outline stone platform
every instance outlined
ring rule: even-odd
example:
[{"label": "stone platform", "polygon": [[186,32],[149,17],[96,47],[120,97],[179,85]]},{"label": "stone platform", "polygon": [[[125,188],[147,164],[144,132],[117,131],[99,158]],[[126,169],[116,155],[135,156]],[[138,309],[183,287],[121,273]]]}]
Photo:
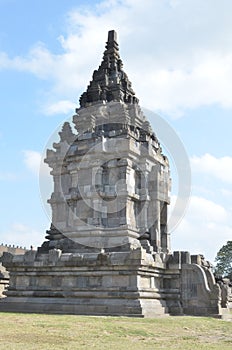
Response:
[{"label": "stone platform", "polygon": [[[99,315],[148,317],[163,316],[168,314],[177,315],[188,314],[201,315],[208,314],[215,315],[219,313],[218,295],[219,291],[215,283],[209,287],[206,283],[205,274],[203,267],[190,262],[190,255],[185,252],[174,252],[174,254],[160,254],[149,251],[140,246],[127,252],[71,253],[62,253],[59,249],[54,249],[45,254],[34,251],[29,251],[23,255],[14,256],[8,253],[3,255],[3,264],[11,270],[10,286],[5,293],[7,297],[0,300],[0,310],[4,311],[88,315]],[[196,270],[198,274],[196,279]]]},{"label": "stone platform", "polygon": [[37,255],[35,251],[31,251],[24,255],[16,256],[4,255],[4,266],[10,265],[11,280],[6,299],[2,299],[0,303],[1,311],[37,312],[94,315],[98,315],[151,316],[163,315],[168,312],[165,298],[170,297],[178,302],[179,295],[175,289],[168,291],[161,288],[162,280],[161,276],[164,271],[164,265],[163,261],[155,262],[153,257],[142,248],[138,248],[129,252],[71,254],[62,254],[60,250],[50,250],[49,254],[43,254]]}]

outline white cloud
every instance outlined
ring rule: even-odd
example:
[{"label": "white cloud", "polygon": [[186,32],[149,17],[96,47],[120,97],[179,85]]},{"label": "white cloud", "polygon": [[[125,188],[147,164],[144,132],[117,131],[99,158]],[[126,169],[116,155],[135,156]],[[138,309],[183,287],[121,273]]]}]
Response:
[{"label": "white cloud", "polygon": [[50,176],[49,173],[50,172],[48,166],[48,165],[43,162],[42,156],[39,152],[31,150],[24,150],[23,152],[24,158],[24,162],[27,168],[34,174],[38,176],[46,177]]},{"label": "white cloud", "polygon": [[71,112],[74,112],[77,105],[74,103],[70,101],[66,100],[61,100],[57,102],[46,106],[45,108],[44,106],[44,113],[48,115],[52,115],[61,113],[62,114],[67,114]]},{"label": "white cloud", "polygon": [[43,241],[44,237],[44,233],[40,232],[35,229],[24,224],[19,222],[16,222],[11,225],[8,230],[4,231],[2,230],[0,233],[1,241],[5,244],[10,244],[14,243],[15,247],[16,245],[29,248],[31,244],[35,247],[40,246]]},{"label": "white cloud", "polygon": [[221,190],[221,194],[226,197],[231,198],[232,198],[232,190],[227,190],[229,189],[222,188]]},{"label": "white cloud", "polygon": [[200,157],[194,156],[191,158],[191,162],[192,170],[195,172],[208,175],[215,178],[219,179],[224,182],[230,184],[232,184],[232,157],[226,156],[219,158],[217,158],[207,153]]},{"label": "white cloud", "polygon": [[55,62],[59,57],[54,55],[41,43],[37,43],[34,47],[30,49],[28,53],[25,57],[21,56],[18,56],[11,58],[4,52],[0,53],[0,69],[14,69],[20,71],[26,71],[32,73],[41,79],[45,79],[49,78],[53,76],[54,70],[52,69]]},{"label": "white cloud", "polygon": [[[232,157],[226,156],[218,158],[210,154],[205,154],[201,156],[195,156],[190,159],[193,177],[193,192],[198,195],[192,195],[186,214],[181,221],[179,225],[171,235],[172,239],[172,250],[186,250],[193,254],[203,253],[207,259],[213,262],[219,249],[226,241],[231,239],[232,235],[232,211],[231,204],[229,199],[231,195],[232,173]],[[174,204],[170,205],[172,210]]]},{"label": "white cloud", "polygon": [[195,220],[201,219],[202,220],[208,223],[213,222],[215,223],[220,222],[227,222],[229,218],[229,214],[224,207],[209,200],[202,197],[194,196],[193,195],[190,201],[190,205],[189,212],[191,212],[191,218]]},{"label": "white cloud", "polygon": [[192,196],[189,207],[185,217],[175,231],[173,232],[171,237],[173,250],[185,250],[190,251],[191,254],[198,254],[203,253],[207,259],[213,261],[218,251],[224,243],[232,238],[232,211],[224,208],[224,207],[202,197],[196,196]]},{"label": "white cloud", "polygon": [[[214,58],[214,55],[209,56],[209,53],[202,53],[201,62],[197,62],[186,70],[180,67],[169,69],[165,67],[162,69],[157,69],[154,63],[152,72],[144,72],[145,78],[140,86],[140,90],[145,89],[150,85],[152,93],[148,91],[147,95],[144,99],[144,103],[150,108],[154,108],[172,114],[176,117],[181,116],[184,110],[188,108],[194,108],[205,105],[219,104],[224,108],[232,108],[232,99],[229,92],[232,87],[230,80],[232,77],[232,54],[218,56]],[[139,76],[135,79],[138,80]]]},{"label": "white cloud", "polygon": [[40,169],[41,159],[41,155],[39,152],[31,150],[26,150],[24,151],[23,152],[24,156],[24,160],[25,164],[30,171],[36,174],[38,174]]},{"label": "white cloud", "polygon": [[[181,115],[186,108],[195,108],[203,105],[218,104],[224,107],[232,108],[232,96],[230,92],[232,88],[232,57],[231,38],[232,24],[231,19],[232,3],[225,0],[217,1],[203,0],[178,0],[161,1],[147,0],[145,7],[143,2],[135,0],[102,1],[95,6],[84,7],[70,11],[67,16],[67,32],[60,36],[59,40],[63,50],[63,54],[55,55],[41,43],[37,43],[24,57],[20,56],[11,58],[4,52],[0,54],[0,68],[16,69],[22,71],[28,71],[40,78],[50,80],[53,84],[52,95],[55,100],[77,97],[87,85],[93,71],[99,64],[102,56],[103,46],[108,30],[113,29],[118,30],[122,58],[125,64],[125,69],[133,83],[134,88],[143,106],[165,112]],[[61,112],[50,106],[52,113]]]}]

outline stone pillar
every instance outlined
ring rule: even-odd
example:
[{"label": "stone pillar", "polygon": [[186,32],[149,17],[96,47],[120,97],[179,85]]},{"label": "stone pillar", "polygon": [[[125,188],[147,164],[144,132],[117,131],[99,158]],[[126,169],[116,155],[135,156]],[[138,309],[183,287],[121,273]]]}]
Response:
[{"label": "stone pillar", "polygon": [[57,193],[61,192],[61,183],[60,172],[58,171],[55,172],[54,170],[53,180],[54,178],[54,192]]},{"label": "stone pillar", "polygon": [[103,212],[103,210],[101,200],[100,198],[96,198],[92,200],[93,206],[93,213],[92,224],[96,226],[100,226],[101,224],[101,218],[106,218]]},{"label": "stone pillar", "polygon": [[161,240],[160,223],[160,201],[158,200],[155,201],[154,216],[154,237],[152,237],[152,242],[154,246],[155,251],[160,252],[161,250]]},{"label": "stone pillar", "polygon": [[76,188],[78,184],[78,172],[75,170],[71,171],[70,170],[71,180],[71,186],[72,188]]},{"label": "stone pillar", "polygon": [[167,225],[167,203],[165,202],[161,202],[160,205],[161,205],[160,212],[160,225],[161,243],[162,251],[165,252],[170,252],[170,236],[168,232]]},{"label": "stone pillar", "polygon": [[100,166],[96,167],[94,167],[92,173],[92,184],[96,186],[97,188],[97,186],[101,186],[103,181],[102,180],[103,168]]},{"label": "stone pillar", "polygon": [[143,229],[144,233],[148,231],[149,231],[149,217],[148,210],[149,204],[148,185],[148,177],[149,173],[147,169],[146,169],[141,172],[141,180],[140,199],[140,204],[141,210],[140,214],[141,220],[141,226]]},{"label": "stone pillar", "polygon": [[76,218],[76,201],[72,200],[71,200],[67,203],[66,210],[66,225],[73,228],[74,226],[74,221]]},{"label": "stone pillar", "polygon": [[134,193],[135,181],[133,172],[135,171],[132,168],[132,163],[129,159],[127,162],[128,163],[126,169],[126,187],[128,194],[129,194],[133,195]]}]

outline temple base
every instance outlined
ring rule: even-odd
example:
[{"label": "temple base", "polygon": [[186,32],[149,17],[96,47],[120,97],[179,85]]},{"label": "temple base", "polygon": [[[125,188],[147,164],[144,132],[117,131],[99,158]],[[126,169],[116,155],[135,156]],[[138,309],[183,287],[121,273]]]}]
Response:
[{"label": "temple base", "polygon": [[6,297],[0,300],[0,311],[6,311],[36,313],[74,314],[85,315],[100,315],[146,317],[164,316],[169,314],[174,315],[191,314],[214,315],[219,314],[219,293],[218,286],[214,284],[212,276],[197,264],[189,263],[190,255],[185,252],[174,252],[174,254],[157,253],[153,252],[151,247],[143,241],[143,246],[124,252],[112,252],[64,253],[60,250],[54,249],[43,254],[35,251],[29,251],[23,255],[14,256],[8,253],[3,256],[3,264],[10,272],[10,284],[5,293]]}]

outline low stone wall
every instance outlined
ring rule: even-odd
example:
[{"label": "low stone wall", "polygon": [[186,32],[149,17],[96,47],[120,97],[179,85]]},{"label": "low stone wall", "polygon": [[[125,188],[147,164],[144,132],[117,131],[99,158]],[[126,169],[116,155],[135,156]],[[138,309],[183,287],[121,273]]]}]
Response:
[{"label": "low stone wall", "polygon": [[14,255],[17,254],[23,254],[27,251],[25,247],[24,248],[19,246],[9,245],[5,245],[1,244],[0,247],[0,298],[1,298],[5,297],[4,292],[8,286],[9,284],[9,274],[7,270],[3,267],[1,262],[1,258],[4,252],[6,252]]},{"label": "low stone wall", "polygon": [[210,274],[208,270],[202,266],[195,264],[183,264],[181,272],[181,297],[183,309],[184,314],[191,315],[216,315],[220,313],[220,289],[219,285],[215,283],[214,277],[212,273]]},{"label": "low stone wall", "polygon": [[8,273],[3,266],[0,265],[0,298],[4,297],[4,294],[3,293],[6,289],[9,283],[9,275]]}]

